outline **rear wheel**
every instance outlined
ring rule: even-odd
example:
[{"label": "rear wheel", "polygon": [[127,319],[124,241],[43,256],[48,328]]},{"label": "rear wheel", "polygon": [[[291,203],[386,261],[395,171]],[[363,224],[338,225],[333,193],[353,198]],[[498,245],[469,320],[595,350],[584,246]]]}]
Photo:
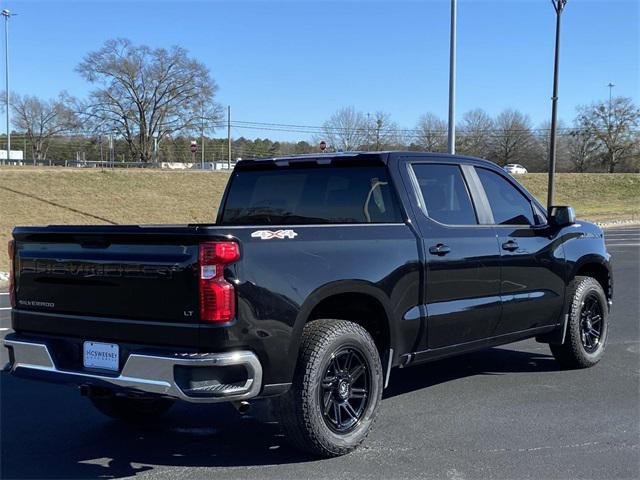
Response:
[{"label": "rear wheel", "polygon": [[316,320],[305,326],[293,384],[289,392],[277,399],[277,413],[279,421],[288,440],[294,447],[317,455],[328,457],[346,454],[358,447],[364,440],[372,427],[383,390],[383,379],[381,363],[374,341],[366,330],[353,322],[338,320]]},{"label": "rear wheel", "polygon": [[604,352],[608,330],[608,309],[606,296],[598,281],[590,277],[576,277],[574,284],[574,292],[569,314],[567,328],[563,345],[550,345],[551,350],[558,363],[567,368],[585,368],[593,366],[601,359]]},{"label": "rear wheel", "polygon": [[108,417],[133,423],[145,423],[156,419],[166,413],[173,405],[175,400],[157,397],[140,397],[122,396],[113,394],[113,395],[96,396],[88,397],[95,408]]}]

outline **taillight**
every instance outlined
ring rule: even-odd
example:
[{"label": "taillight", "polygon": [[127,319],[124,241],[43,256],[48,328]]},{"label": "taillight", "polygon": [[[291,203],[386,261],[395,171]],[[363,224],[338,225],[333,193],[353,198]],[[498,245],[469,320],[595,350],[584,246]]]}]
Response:
[{"label": "taillight", "polygon": [[12,308],[15,308],[16,304],[15,279],[14,265],[15,249],[15,240],[10,240],[8,244],[9,266],[9,290],[10,304]]},{"label": "taillight", "polygon": [[199,281],[200,295],[200,320],[208,322],[227,322],[235,318],[235,293],[233,285],[224,278],[224,266],[240,259],[240,253],[238,244],[234,242],[204,242],[199,245],[199,255],[200,277]]}]

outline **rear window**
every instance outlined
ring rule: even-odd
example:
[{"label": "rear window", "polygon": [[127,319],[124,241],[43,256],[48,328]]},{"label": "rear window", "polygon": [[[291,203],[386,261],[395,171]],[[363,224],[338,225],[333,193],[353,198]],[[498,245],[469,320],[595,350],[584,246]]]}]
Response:
[{"label": "rear window", "polygon": [[310,167],[278,167],[271,169],[241,171],[233,175],[221,222],[226,225],[318,224],[363,223],[399,223],[403,222],[395,195],[389,181],[385,166],[314,166]]},{"label": "rear window", "polygon": [[443,224],[458,225],[468,225],[477,224],[475,211],[459,166],[455,165],[431,164],[414,164],[413,169],[421,191],[429,217]]}]

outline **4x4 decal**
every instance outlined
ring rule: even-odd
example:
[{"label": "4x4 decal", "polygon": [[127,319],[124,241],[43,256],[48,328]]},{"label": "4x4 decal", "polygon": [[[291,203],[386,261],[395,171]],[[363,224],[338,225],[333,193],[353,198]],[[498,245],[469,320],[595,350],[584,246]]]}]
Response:
[{"label": "4x4 decal", "polygon": [[298,234],[294,230],[288,229],[286,230],[279,230],[275,231],[265,230],[260,230],[252,232],[251,237],[254,238],[260,238],[261,240],[278,239],[283,239],[287,238],[290,239],[294,239]]}]

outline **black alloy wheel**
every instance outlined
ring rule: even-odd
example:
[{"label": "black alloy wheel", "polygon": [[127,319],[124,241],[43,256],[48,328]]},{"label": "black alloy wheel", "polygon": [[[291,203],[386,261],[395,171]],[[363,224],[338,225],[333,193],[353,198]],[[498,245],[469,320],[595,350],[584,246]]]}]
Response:
[{"label": "black alloy wheel", "polygon": [[599,347],[603,329],[603,314],[601,302],[598,297],[594,292],[590,292],[585,299],[580,315],[580,334],[583,347],[587,353],[594,353]]},{"label": "black alloy wheel", "polygon": [[605,349],[608,332],[608,299],[601,284],[593,277],[577,276],[570,287],[573,291],[568,313],[566,318],[565,335],[562,344],[550,344],[551,351],[557,361],[565,368],[588,368],[598,363],[601,359]]},{"label": "black alloy wheel", "polygon": [[364,355],[356,347],[348,346],[341,348],[333,354],[324,374],[319,392],[324,419],[328,427],[333,431],[340,434],[347,433],[356,427],[367,407],[369,402],[370,368]]}]

